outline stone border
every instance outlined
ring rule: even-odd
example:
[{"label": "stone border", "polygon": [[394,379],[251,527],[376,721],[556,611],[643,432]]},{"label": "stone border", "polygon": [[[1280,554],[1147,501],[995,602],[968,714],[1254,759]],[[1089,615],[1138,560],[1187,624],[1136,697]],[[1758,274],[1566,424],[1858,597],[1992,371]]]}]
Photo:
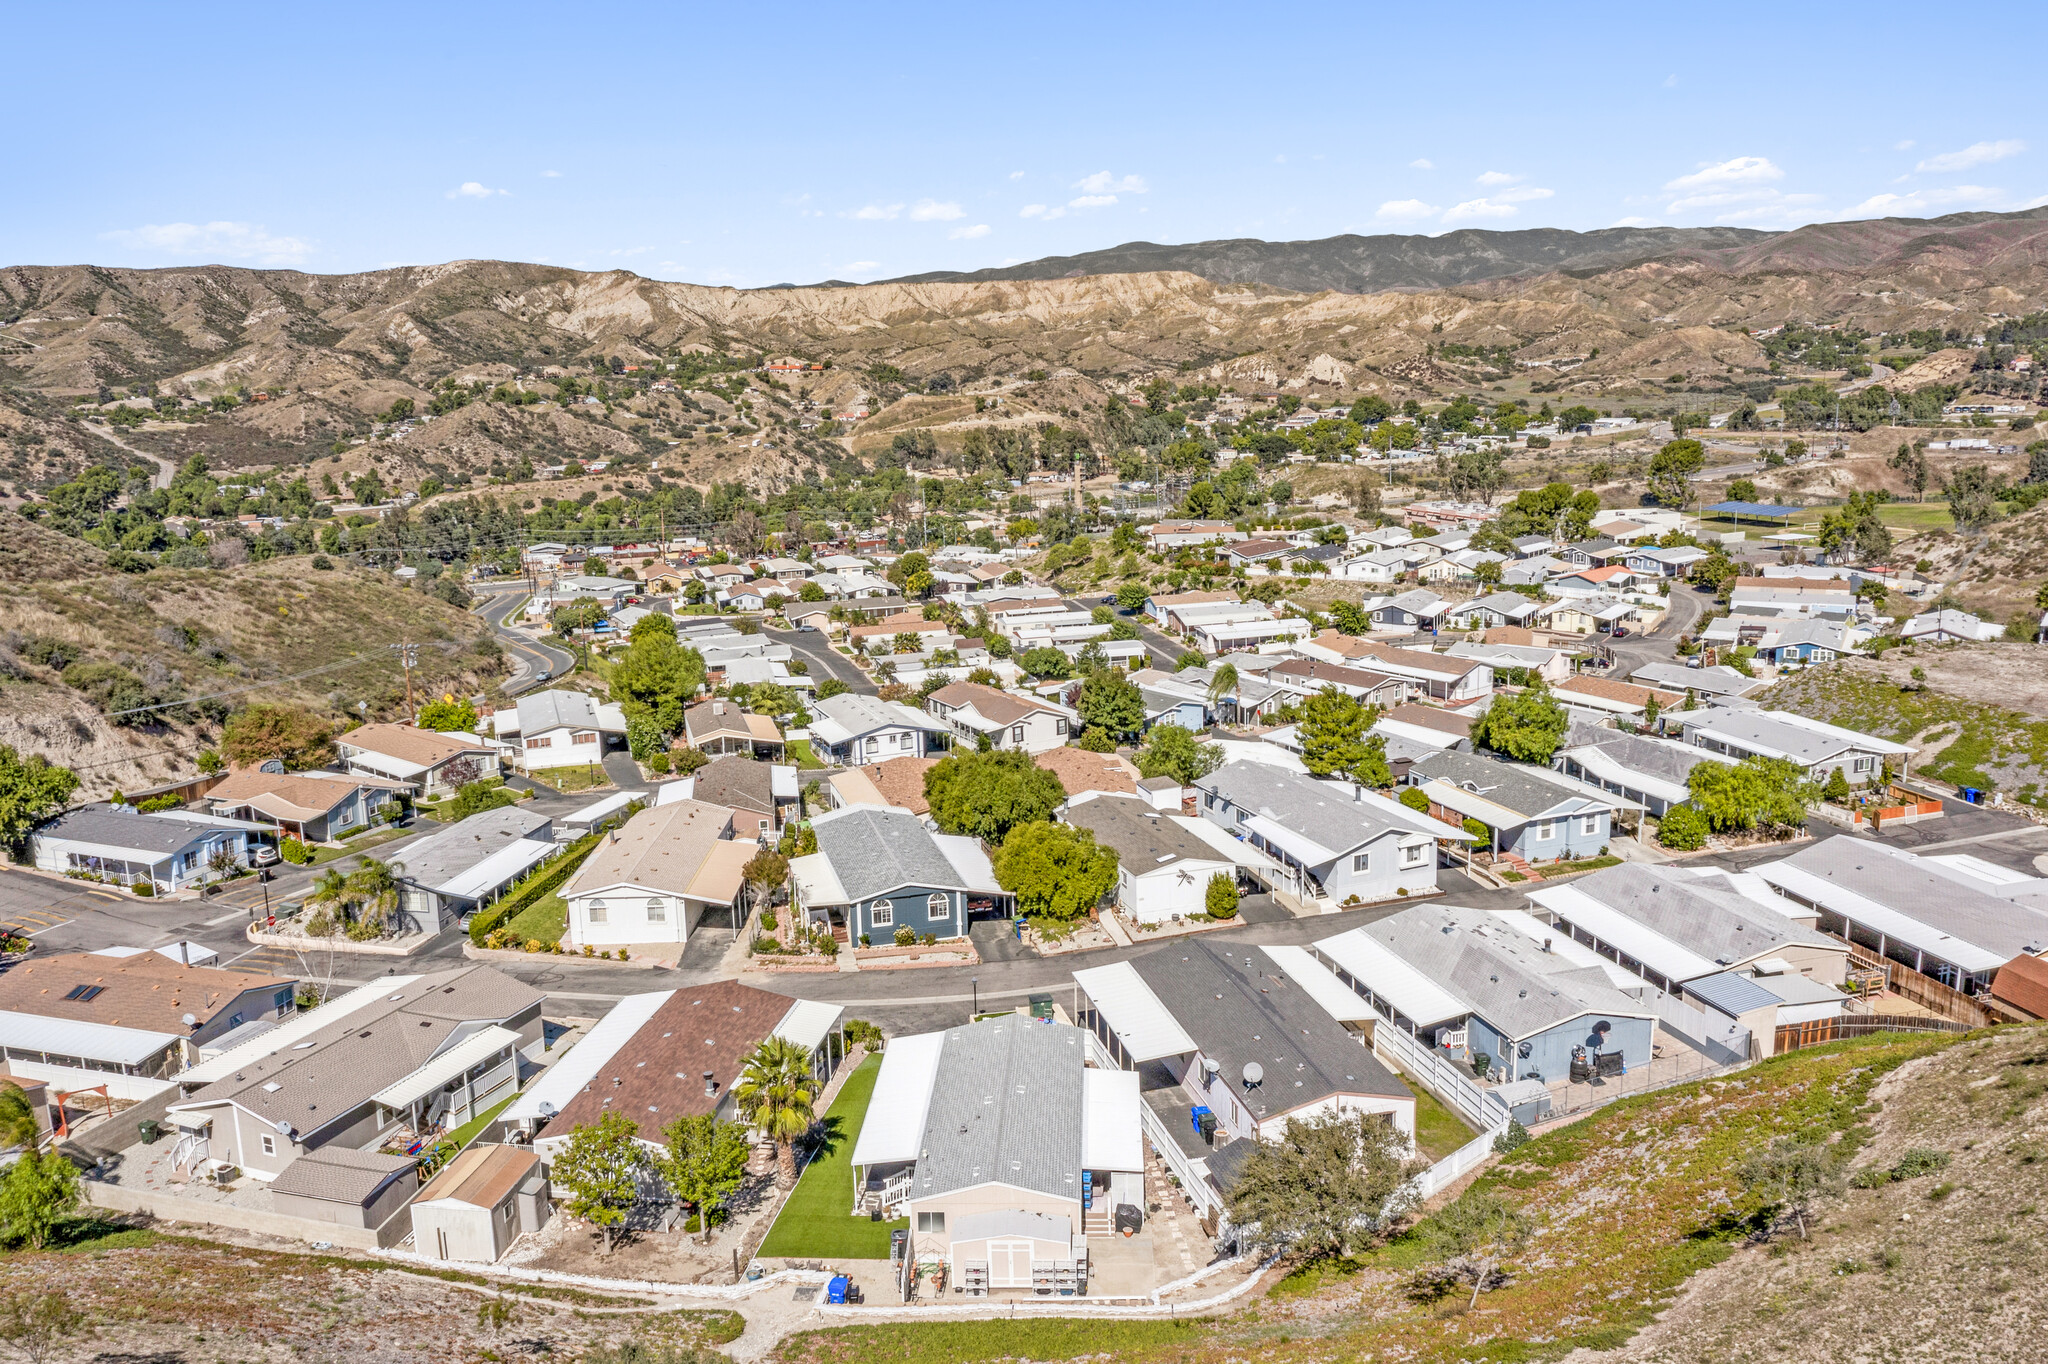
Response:
[{"label": "stone border", "polygon": [[835,957],[828,960],[794,956],[784,961],[778,961],[775,954],[760,954],[749,958],[746,970],[755,970],[770,974],[835,973],[841,970]]},{"label": "stone border", "polygon": [[629,969],[674,969],[673,965],[660,958],[634,956],[622,962],[615,957],[607,960],[593,956],[586,958],[578,951],[530,953],[522,950],[481,948],[464,933],[463,938],[463,956],[472,960],[530,964],[540,962],[589,966],[623,967]]},{"label": "stone border", "polygon": [[253,923],[245,930],[248,941],[256,945],[282,947],[303,952],[333,951],[343,953],[399,957],[413,956],[429,948],[441,938],[442,934],[412,934],[404,946],[388,945],[372,942],[359,943],[351,941],[338,931],[331,940],[259,931]]}]

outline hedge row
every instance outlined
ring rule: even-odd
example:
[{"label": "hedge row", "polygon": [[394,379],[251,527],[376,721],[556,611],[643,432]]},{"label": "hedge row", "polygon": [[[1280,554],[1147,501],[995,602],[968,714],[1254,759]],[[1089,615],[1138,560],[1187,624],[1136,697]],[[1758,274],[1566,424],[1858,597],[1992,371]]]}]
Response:
[{"label": "hedge row", "polygon": [[518,890],[475,914],[470,921],[469,932],[473,943],[481,946],[489,933],[526,908],[561,888],[602,840],[602,833],[592,833],[574,842],[545,870],[526,881]]}]

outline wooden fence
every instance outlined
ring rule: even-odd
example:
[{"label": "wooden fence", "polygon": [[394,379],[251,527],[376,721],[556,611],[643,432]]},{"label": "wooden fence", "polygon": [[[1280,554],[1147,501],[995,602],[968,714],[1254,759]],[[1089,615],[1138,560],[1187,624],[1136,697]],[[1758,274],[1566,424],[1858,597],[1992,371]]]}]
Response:
[{"label": "wooden fence", "polygon": [[1852,1015],[1777,1026],[1775,1033],[1775,1053],[1780,1053],[1843,1039],[1891,1031],[1931,1031],[1960,1033],[1970,1031],[1972,1026],[1951,1020],[1918,1015]]}]

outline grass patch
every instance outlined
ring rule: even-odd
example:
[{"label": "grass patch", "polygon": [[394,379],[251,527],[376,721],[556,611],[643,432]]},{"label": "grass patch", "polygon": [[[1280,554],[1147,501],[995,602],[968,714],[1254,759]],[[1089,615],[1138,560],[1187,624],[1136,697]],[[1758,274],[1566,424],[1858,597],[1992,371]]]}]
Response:
[{"label": "grass patch", "polygon": [[1511,883],[1527,881],[1528,877],[1523,873],[1509,869],[1503,869],[1498,873],[1504,880]]},{"label": "grass patch", "polygon": [[1187,1322],[1056,1319],[899,1323],[798,1333],[782,1340],[773,1358],[784,1361],[813,1361],[817,1364],[868,1364],[872,1361],[897,1360],[926,1364],[1009,1359],[1066,1360],[1081,1357],[1122,1361],[1138,1351],[1173,1350],[1199,1341],[1204,1330]]},{"label": "grass patch", "polygon": [[883,1259],[889,1255],[889,1230],[907,1226],[907,1220],[876,1222],[848,1215],[853,1203],[855,1178],[851,1158],[880,1069],[881,1057],[869,1055],[849,1077],[823,1120],[826,1131],[824,1150],[807,1167],[758,1253],[762,1258],[781,1257],[811,1259]]},{"label": "grass patch", "polygon": [[395,826],[387,826],[356,835],[337,847],[313,846],[310,865],[320,865],[357,854],[377,846],[406,836],[416,830]]},{"label": "grass patch", "polygon": [[1621,864],[1624,859],[1612,855],[1559,864],[1545,869],[1546,874],[1565,874],[1592,871]]},{"label": "grass patch", "polygon": [[550,946],[559,942],[566,929],[566,902],[558,890],[543,897],[517,914],[503,926],[509,931],[521,946],[533,939]]},{"label": "grass patch", "polygon": [[1432,1162],[1439,1161],[1469,1143],[1477,1134],[1451,1109],[1426,1090],[1411,1082],[1409,1086],[1416,1100],[1416,1141],[1423,1154]]},{"label": "grass patch", "polygon": [[745,1330],[745,1319],[739,1312],[727,1309],[681,1309],[643,1318],[637,1334],[644,1339],[670,1343],[687,1348],[714,1348],[737,1339]]},{"label": "grass patch", "polygon": [[808,740],[793,740],[786,744],[786,758],[801,770],[811,770],[823,768],[828,765],[817,758]]},{"label": "grass patch", "polygon": [[580,792],[610,786],[611,780],[600,764],[584,765],[523,774],[536,783],[562,793]]},{"label": "grass patch", "polygon": [[1917,764],[1914,774],[1933,780],[1988,790],[2006,789],[2038,805],[2042,786],[2048,783],[2048,721],[2005,708],[1973,702],[1935,690],[1904,691],[1881,676],[1838,663],[1803,671],[1774,685],[1768,694],[1774,706],[1901,742],[1939,727],[1956,735],[1943,749]]},{"label": "grass patch", "polygon": [[113,1250],[142,1248],[155,1244],[160,1234],[151,1229],[131,1226],[121,1222],[94,1215],[66,1218],[57,1225],[46,1249],[58,1253],[98,1253]]}]

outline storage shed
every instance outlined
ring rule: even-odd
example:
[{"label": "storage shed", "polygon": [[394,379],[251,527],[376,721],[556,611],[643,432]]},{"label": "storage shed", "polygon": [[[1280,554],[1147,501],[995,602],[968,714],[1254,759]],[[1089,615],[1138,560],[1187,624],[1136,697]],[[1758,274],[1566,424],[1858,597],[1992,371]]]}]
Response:
[{"label": "storage shed", "polygon": [[495,1263],[521,1234],[541,1230],[550,1216],[550,1185],[539,1155],[530,1148],[507,1145],[477,1145],[465,1150],[429,1182],[412,1205],[416,1250],[432,1259]]}]

